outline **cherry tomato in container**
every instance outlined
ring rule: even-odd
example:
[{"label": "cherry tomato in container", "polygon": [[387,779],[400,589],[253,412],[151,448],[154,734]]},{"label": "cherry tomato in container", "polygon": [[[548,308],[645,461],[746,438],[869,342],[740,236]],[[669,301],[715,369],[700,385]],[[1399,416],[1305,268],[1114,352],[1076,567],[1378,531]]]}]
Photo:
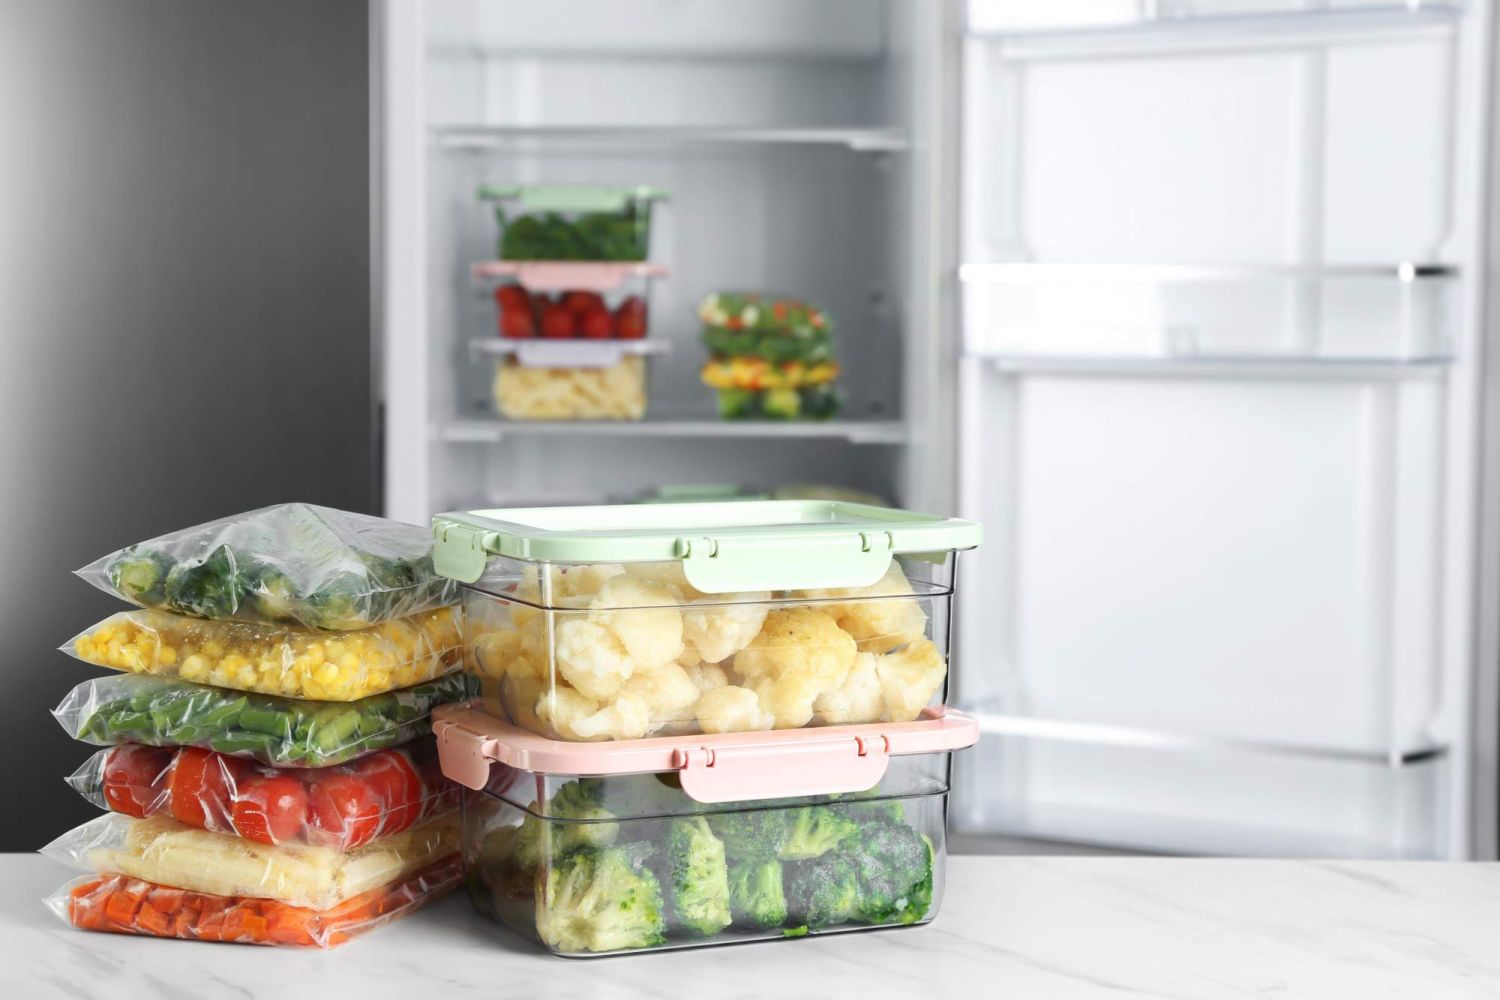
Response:
[{"label": "cherry tomato in container", "polygon": [[607,310],[602,296],[596,292],[576,290],[567,292],[561,298],[561,305],[576,316],[581,317],[597,310]]},{"label": "cherry tomato in container", "polygon": [[612,317],[607,309],[601,307],[582,314],[580,325],[580,332],[582,337],[586,339],[609,339],[612,335],[614,326]]},{"label": "cherry tomato in container", "polygon": [[620,339],[643,339],[646,335],[647,308],[644,300],[637,296],[633,295],[626,298],[617,309],[614,316],[615,336]]},{"label": "cherry tomato in container", "polygon": [[541,332],[543,337],[557,339],[573,338],[577,332],[577,321],[574,314],[561,305],[553,304],[543,307],[541,315]]},{"label": "cherry tomato in container", "polygon": [[173,758],[173,749],[127,744],[111,749],[102,770],[102,793],[111,811],[142,818],[154,811],[167,779],[167,771]]}]

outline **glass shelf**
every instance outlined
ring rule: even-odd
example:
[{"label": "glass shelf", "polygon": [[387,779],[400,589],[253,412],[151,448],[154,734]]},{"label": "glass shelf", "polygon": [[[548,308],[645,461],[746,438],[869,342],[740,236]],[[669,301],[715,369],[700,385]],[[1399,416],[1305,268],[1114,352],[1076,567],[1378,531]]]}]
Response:
[{"label": "glass shelf", "polygon": [[1041,263],[972,263],[961,266],[965,353],[1007,365],[1099,366],[1108,362],[1128,364],[1285,366],[1291,364],[1385,368],[1442,366],[1453,359],[1453,337],[1457,324],[1457,270],[1449,265],[1411,263],[1309,267],[1291,265],[1231,266]]},{"label": "glass shelf", "polygon": [[480,151],[531,144],[665,148],[700,146],[725,147],[766,145],[824,147],[842,147],[857,153],[896,153],[910,148],[903,130],[885,127],[802,127],[790,128],[686,126],[453,124],[432,127],[432,138],[441,149]]},{"label": "glass shelf", "polygon": [[564,435],[654,438],[783,439],[843,439],[853,444],[894,445],[906,443],[906,428],[900,420],[763,421],[721,421],[710,418],[669,418],[649,416],[641,421],[511,421],[478,418],[453,420],[439,426],[435,431],[439,440],[452,443],[491,443],[518,436]]}]

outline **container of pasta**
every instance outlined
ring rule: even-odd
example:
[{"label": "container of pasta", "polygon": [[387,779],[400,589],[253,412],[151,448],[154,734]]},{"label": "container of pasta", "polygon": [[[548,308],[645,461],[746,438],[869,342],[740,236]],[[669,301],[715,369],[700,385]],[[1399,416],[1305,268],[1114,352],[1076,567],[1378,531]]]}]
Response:
[{"label": "container of pasta", "polygon": [[838,501],[744,501],[557,508],[516,508],[442,514],[434,518],[436,568],[464,585],[466,659],[489,705],[521,728],[550,738],[585,742],[695,733],[721,733],[911,721],[944,699],[947,684],[950,606],[958,553],[980,543],[980,526],[971,522]]},{"label": "container of pasta", "polygon": [[933,920],[941,903],[946,856],[945,813],[951,752],[972,745],[979,731],[973,718],[937,707],[908,722],[807,730],[650,738],[629,743],[579,744],[539,737],[472,705],[440,709],[434,722],[444,774],[475,791],[464,799],[462,843],[471,898],[480,911],[556,955],[579,957],[917,925]]}]

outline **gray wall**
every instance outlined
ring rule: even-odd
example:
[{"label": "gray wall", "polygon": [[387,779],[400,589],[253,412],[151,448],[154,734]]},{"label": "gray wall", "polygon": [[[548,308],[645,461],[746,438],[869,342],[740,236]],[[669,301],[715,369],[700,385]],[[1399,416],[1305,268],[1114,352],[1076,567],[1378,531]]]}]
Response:
[{"label": "gray wall", "polygon": [[47,712],[74,683],[101,673],[54,650],[60,643],[121,605],[69,575],[72,569],[126,542],[287,498],[368,511],[375,505],[370,364],[367,8],[356,0],[0,0],[0,534],[0,637],[0,749],[8,789],[0,850],[29,850],[94,814],[61,781],[92,749],[69,741]]}]

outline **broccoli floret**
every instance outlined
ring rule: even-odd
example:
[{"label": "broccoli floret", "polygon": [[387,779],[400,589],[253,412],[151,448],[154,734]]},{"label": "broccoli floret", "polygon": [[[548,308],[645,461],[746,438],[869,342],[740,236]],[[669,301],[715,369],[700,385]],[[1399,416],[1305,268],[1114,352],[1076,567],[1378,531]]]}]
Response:
[{"label": "broccoli floret", "polygon": [[668,883],[674,926],[705,936],[718,932],[731,923],[725,848],[702,817],[674,820],[669,829],[667,857]]},{"label": "broccoli floret", "polygon": [[861,892],[857,869],[853,861],[842,854],[829,854],[815,860],[787,865],[786,896],[789,923],[808,927],[814,930],[853,919],[859,911]]},{"label": "broccoli floret", "polygon": [[773,860],[779,858],[789,833],[789,826],[784,811],[773,809],[756,809],[738,812],[710,814],[707,820],[713,832],[723,841],[728,857],[738,860]]},{"label": "broccoli floret", "polygon": [[294,583],[279,568],[261,563],[243,574],[245,584],[243,599],[252,605],[258,619],[270,622],[300,622],[298,605],[300,596]]},{"label": "broccoli floret", "polygon": [[618,838],[619,827],[614,814],[601,805],[603,784],[579,779],[561,786],[550,800],[546,812],[549,819],[567,821],[551,823],[555,849],[567,850],[577,846],[608,846]]},{"label": "broccoli floret", "polygon": [[542,942],[561,952],[599,952],[653,947],[665,942],[662,892],[655,876],[643,866],[636,853],[621,847],[583,848],[557,860],[548,872],[536,910],[536,931]]},{"label": "broccoli floret", "polygon": [[761,928],[777,927],[787,919],[787,906],[783,888],[782,865],[776,861],[751,861],[729,867],[728,878],[731,912],[736,923]]},{"label": "broccoli floret", "polygon": [[180,562],[170,570],[165,582],[165,597],[168,604],[177,611],[205,619],[224,619],[232,617],[238,608],[239,594],[236,554],[227,545],[219,545],[199,562]]},{"label": "broccoli floret", "polygon": [[858,833],[858,826],[851,818],[834,809],[821,806],[812,806],[782,811],[789,829],[778,855],[783,860],[808,860],[819,857],[836,847],[848,838]]},{"label": "broccoli floret", "polygon": [[110,566],[108,571],[111,584],[123,597],[146,607],[156,607],[164,601],[164,585],[170,561],[163,555],[154,551],[133,546],[124,550]]},{"label": "broccoli floret", "polygon": [[871,923],[911,924],[925,916],[933,898],[933,848],[929,840],[909,826],[892,824],[866,825],[860,837],[846,845],[847,854],[857,871],[860,889],[858,911],[859,919]]},{"label": "broccoli floret", "polygon": [[898,798],[877,799],[878,789],[873,789],[869,792],[857,794],[850,802],[839,807],[846,814],[861,824],[874,823],[904,823],[905,819],[903,802]]}]

